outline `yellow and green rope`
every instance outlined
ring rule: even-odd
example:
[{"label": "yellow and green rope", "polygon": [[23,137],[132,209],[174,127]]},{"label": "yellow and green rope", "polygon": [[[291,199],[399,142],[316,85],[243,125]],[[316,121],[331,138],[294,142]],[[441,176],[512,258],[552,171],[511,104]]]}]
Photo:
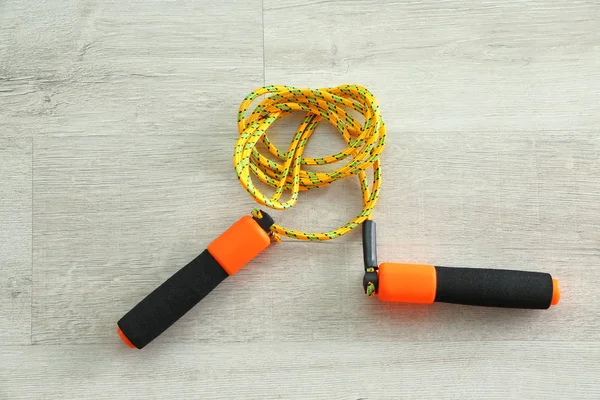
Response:
[{"label": "yellow and green rope", "polygon": [[[327,232],[303,232],[274,225],[271,229],[276,239],[281,235],[302,240],[328,240],[336,238],[349,232],[370,217],[378,199],[381,182],[381,167],[379,157],[385,146],[386,129],[375,98],[366,88],[355,85],[344,85],[333,88],[308,89],[285,86],[267,86],[253,91],[242,101],[238,113],[238,127],[240,135],[235,145],[234,164],[238,178],[243,186],[257,202],[270,208],[281,210],[291,208],[297,201],[299,192],[322,187],[344,178],[357,175],[360,182],[364,206],[360,214],[338,229]],[[339,153],[321,158],[304,158],[303,154],[306,144],[321,120],[326,120],[334,126],[343,137],[348,147]],[[294,112],[305,112],[305,118],[298,128],[287,151],[282,153],[267,137],[267,130],[277,120]],[[303,170],[303,166],[313,166],[333,164],[347,159],[351,160],[333,172],[315,172]],[[276,190],[271,197],[265,196],[253,183],[251,174]],[[279,162],[272,161],[261,154],[255,146],[261,139],[266,148]],[[350,109],[360,113],[365,120],[362,125],[346,111]],[[263,95],[267,95],[248,115],[247,111],[254,100]],[[373,167],[373,177],[372,188],[368,184],[366,171]],[[288,201],[280,201],[284,191],[290,191]],[[259,215],[260,211],[254,210],[253,215]]]}]

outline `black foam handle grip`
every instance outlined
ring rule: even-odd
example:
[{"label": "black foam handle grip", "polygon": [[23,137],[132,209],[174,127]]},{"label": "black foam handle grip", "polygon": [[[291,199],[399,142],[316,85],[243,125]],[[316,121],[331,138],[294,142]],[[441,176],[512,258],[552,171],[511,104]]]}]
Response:
[{"label": "black foam handle grip", "polygon": [[118,321],[119,328],[133,346],[141,349],[161,334],[192,308],[221,283],[229,275],[206,249],[196,258],[177,272],[146,297]]},{"label": "black foam handle grip", "polygon": [[548,309],[553,302],[554,283],[551,275],[547,273],[494,269],[440,267],[436,266],[437,284],[435,301],[458,304],[482,306],[531,309]]}]

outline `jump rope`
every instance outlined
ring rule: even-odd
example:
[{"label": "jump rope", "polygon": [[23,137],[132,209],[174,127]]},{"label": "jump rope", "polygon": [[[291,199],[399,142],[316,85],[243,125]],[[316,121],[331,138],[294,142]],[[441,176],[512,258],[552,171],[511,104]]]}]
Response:
[{"label": "jump rope", "polygon": [[[375,98],[367,89],[357,85],[345,85],[332,88],[307,89],[284,86],[268,86],[252,91],[242,102],[237,115],[239,135],[233,157],[236,174],[241,184],[260,205],[283,211],[294,206],[301,191],[316,189],[348,177],[358,176],[364,205],[360,214],[339,228],[328,232],[304,232],[277,225],[266,212],[256,209],[236,222],[215,240],[197,257],[153,291],[118,321],[118,334],[129,347],[141,349],[161,334],[198,303],[226,278],[236,273],[274,241],[280,241],[281,236],[301,240],[319,241],[334,239],[350,232],[362,224],[363,257],[364,268],[363,289],[368,296],[376,296],[382,301],[430,304],[436,302],[481,306],[533,309],[546,309],[559,303],[560,295],[559,282],[547,273],[499,269],[461,268],[414,264],[386,263],[378,264],[376,252],[376,229],[372,216],[381,188],[381,169],[380,156],[386,144],[386,129]],[[347,145],[343,151],[324,158],[303,157],[305,146],[322,120],[328,121],[341,134]],[[281,151],[269,140],[266,132],[272,123],[294,112],[306,114],[286,152]],[[332,172],[314,172],[306,168],[331,164],[345,161],[344,165]],[[267,197],[253,184],[253,176],[275,189],[273,196]],[[259,152],[257,145],[260,141],[271,155],[279,161],[274,161]],[[267,96],[249,113],[250,105],[261,96]],[[363,116],[363,122],[357,121],[349,110],[353,110]],[[374,173],[370,184],[366,173],[371,167]],[[283,193],[289,193],[289,199],[282,200]]]}]

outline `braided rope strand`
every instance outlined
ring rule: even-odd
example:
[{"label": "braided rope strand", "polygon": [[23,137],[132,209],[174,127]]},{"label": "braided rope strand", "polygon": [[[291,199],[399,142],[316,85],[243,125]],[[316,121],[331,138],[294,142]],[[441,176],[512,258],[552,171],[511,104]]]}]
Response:
[{"label": "braided rope strand", "polygon": [[[356,85],[343,85],[332,88],[310,89],[281,86],[266,86],[252,92],[243,99],[238,111],[238,129],[240,135],[235,145],[234,164],[237,176],[241,184],[259,204],[278,210],[290,209],[296,203],[300,191],[316,189],[351,176],[358,176],[363,197],[364,207],[360,214],[341,227],[328,232],[304,232],[273,225],[271,229],[277,240],[279,235],[302,240],[328,240],[336,238],[349,232],[370,217],[377,202],[381,185],[381,166],[379,157],[385,146],[386,130],[375,98],[366,88]],[[347,144],[347,148],[336,154],[320,158],[304,158],[303,153],[309,139],[321,120],[326,120],[336,128]],[[267,137],[267,130],[278,119],[288,115],[293,112],[303,112],[306,116],[297,129],[287,151],[280,151]],[[302,170],[302,166],[316,166],[332,164],[347,159],[351,160],[333,172],[317,172]],[[253,185],[252,175],[276,190],[270,198],[266,196]],[[262,141],[269,153],[281,162],[275,162],[260,154],[256,147],[258,141]],[[344,109],[353,109],[365,118],[362,126]],[[247,111],[255,99],[267,95],[247,116]],[[366,171],[373,167],[373,180],[370,188]],[[285,202],[280,199],[286,190],[291,194]],[[259,215],[259,210],[253,210],[254,215]]]}]

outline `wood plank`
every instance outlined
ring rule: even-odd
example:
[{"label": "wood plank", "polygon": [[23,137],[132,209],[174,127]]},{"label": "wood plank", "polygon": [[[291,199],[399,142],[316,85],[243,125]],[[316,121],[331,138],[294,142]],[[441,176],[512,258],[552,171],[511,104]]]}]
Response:
[{"label": "wood plank", "polygon": [[396,1],[290,1],[265,0],[265,48],[266,82],[307,87],[326,87],[355,82],[369,88],[379,100],[390,131],[398,134],[408,131],[458,131],[557,130],[598,129],[600,122],[597,111],[600,100],[600,72],[597,61],[600,57],[598,18],[600,7],[597,1],[540,1],[524,3],[518,0],[485,2],[456,0]]},{"label": "wood plank", "polygon": [[29,344],[31,339],[31,284],[32,262],[32,221],[31,217],[32,197],[32,144],[30,139],[0,138],[0,344]]},{"label": "wood plank", "polygon": [[[234,137],[227,143],[183,135],[163,137],[95,137],[39,139],[35,156],[35,190],[38,195],[34,208],[35,231],[36,287],[34,335],[37,342],[44,339],[89,341],[113,336],[115,323],[127,307],[133,306],[149,290],[197,255],[219,233],[253,207],[251,200],[237,184],[230,158]],[[203,158],[203,154],[224,153],[229,157]]]},{"label": "wood plank", "polygon": [[[329,243],[284,242],[273,246],[248,268],[228,280],[159,341],[217,341],[350,339],[371,340],[591,340],[600,327],[597,263],[598,253],[595,242],[598,184],[593,178],[599,141],[592,136],[546,142],[527,135],[468,135],[468,142],[460,135],[414,135],[404,141],[404,150],[387,153],[388,176],[405,177],[397,184],[388,181],[379,214],[379,261],[428,262],[436,265],[515,268],[550,272],[562,281],[563,297],[561,305],[549,311],[503,310],[442,305],[426,306],[383,304],[365,297],[361,290],[362,264],[359,232]],[[199,253],[228,226],[256,206],[236,181],[228,156],[231,144],[184,136],[112,138],[97,137],[37,139],[35,159],[35,286],[33,340],[37,343],[106,343],[115,340],[114,327],[117,320],[156,286]],[[356,183],[349,182],[343,186],[312,192],[296,210],[276,214],[283,222],[302,225],[320,219],[335,220],[358,200],[343,191]],[[446,154],[436,165],[437,154]]]},{"label": "wood plank", "polygon": [[379,343],[327,341],[311,343],[263,343],[158,345],[135,351],[119,346],[66,345],[56,346],[0,347],[4,362],[0,363],[0,395],[14,400],[35,398],[52,399],[77,398],[112,399],[116,397],[131,399],[163,399],[168,398],[209,399],[388,399],[411,398],[474,399],[562,399],[566,398],[597,399],[600,395],[598,383],[600,348],[599,343],[513,342],[447,342],[443,343],[413,342]]},{"label": "wood plank", "polygon": [[254,88],[263,84],[261,1],[231,1],[209,7],[202,3],[191,0],[173,2],[136,0],[124,2],[119,0],[76,2],[65,0],[46,2],[11,0],[3,3],[0,21],[0,135],[99,135],[164,134],[181,133],[209,136],[221,125],[235,131],[237,107],[241,98]]}]

